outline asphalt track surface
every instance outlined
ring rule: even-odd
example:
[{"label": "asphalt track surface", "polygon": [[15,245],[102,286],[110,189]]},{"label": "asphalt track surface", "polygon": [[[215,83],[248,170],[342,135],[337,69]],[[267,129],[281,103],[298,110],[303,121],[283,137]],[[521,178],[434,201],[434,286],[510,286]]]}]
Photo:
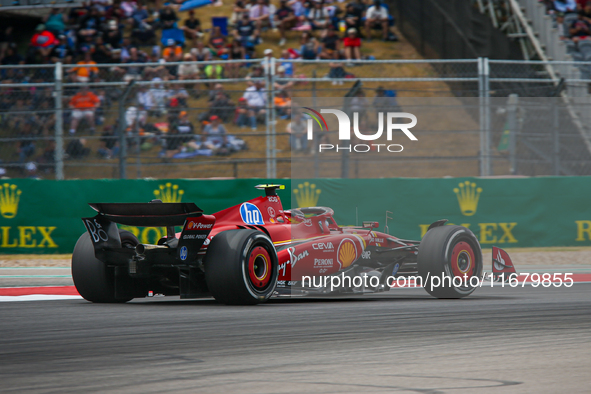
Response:
[{"label": "asphalt track surface", "polygon": [[278,299],[253,307],[228,307],[211,300],[190,301],[167,297],[146,299],[118,305],[92,304],[82,300],[15,302],[0,302],[0,392],[89,393],[95,392],[278,393],[380,393],[399,392],[422,393],[589,393],[591,362],[591,284],[576,284],[570,288],[482,288],[469,298],[461,300],[438,300],[430,298],[422,289],[397,289],[379,296],[368,296],[352,299]]}]

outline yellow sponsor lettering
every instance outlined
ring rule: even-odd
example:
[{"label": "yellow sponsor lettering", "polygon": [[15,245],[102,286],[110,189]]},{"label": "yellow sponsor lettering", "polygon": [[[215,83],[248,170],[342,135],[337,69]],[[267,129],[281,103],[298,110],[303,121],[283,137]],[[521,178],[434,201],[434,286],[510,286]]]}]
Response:
[{"label": "yellow sponsor lettering", "polygon": [[578,221],[575,221],[575,222],[577,226],[577,237],[574,241],[582,241],[591,240],[591,221],[589,220],[582,220]]},{"label": "yellow sponsor lettering", "polygon": [[36,232],[36,228],[32,226],[18,226],[19,232],[19,239],[20,241],[18,246],[24,248],[34,248],[36,245],[36,240],[32,239],[32,237]]},{"label": "yellow sponsor lettering", "polygon": [[501,243],[506,243],[504,242],[512,243],[516,243],[518,242],[511,232],[513,228],[518,224],[514,222],[511,223],[499,223],[500,228],[503,230],[503,234],[501,238],[500,238],[498,242]]},{"label": "yellow sponsor lettering", "polygon": [[52,238],[51,234],[57,227],[29,226],[18,226],[18,237],[10,239],[10,234],[12,227],[8,226],[0,227],[2,239],[0,245],[0,247],[5,248],[57,248],[58,246]]},{"label": "yellow sponsor lettering", "polygon": [[3,226],[2,228],[1,226],[2,234],[2,240],[1,247],[12,248],[17,247],[18,243],[15,239],[13,243],[9,243],[9,235],[11,227],[7,226]]},{"label": "yellow sponsor lettering", "polygon": [[[419,225],[421,232],[421,238],[425,235],[429,228],[430,224],[419,224]],[[463,224],[460,225],[468,228],[470,227],[470,223],[465,223]],[[449,222],[445,224],[448,225],[454,225],[453,223],[449,223]]]},{"label": "yellow sponsor lettering", "polygon": [[39,243],[37,247],[42,247],[57,248],[58,246],[53,240],[50,235],[57,228],[53,226],[51,227],[38,227],[36,228],[40,231],[39,232],[43,238],[42,239]]},{"label": "yellow sponsor lettering", "polygon": [[480,243],[493,243],[497,242],[497,237],[495,234],[493,237],[493,231],[497,229],[497,224],[495,223],[479,223],[480,231]]}]

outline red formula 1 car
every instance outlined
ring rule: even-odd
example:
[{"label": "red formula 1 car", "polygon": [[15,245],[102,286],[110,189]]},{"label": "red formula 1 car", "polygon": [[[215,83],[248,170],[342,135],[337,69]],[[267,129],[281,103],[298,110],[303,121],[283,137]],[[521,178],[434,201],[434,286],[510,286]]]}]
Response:
[{"label": "red formula 1 car", "polygon": [[[446,220],[434,221],[421,241],[407,240],[373,230],[378,227],[378,222],[366,222],[363,227],[341,227],[335,222],[331,208],[317,207],[284,210],[276,191],[282,185],[258,185],[265,195],[210,215],[205,214],[193,203],[162,203],[159,199],[148,203],[102,203],[90,204],[98,213],[95,217],[82,219],[87,230],[78,240],[72,256],[72,275],[76,288],[85,299],[94,302],[124,302],[150,294],[179,295],[183,298],[212,297],[225,304],[254,304],[262,302],[275,295],[314,295],[386,292],[400,278],[411,278],[420,282],[431,295],[440,298],[459,298],[472,294],[483,275],[483,264],[480,246],[474,234],[465,227],[445,224]],[[135,226],[167,226],[167,235],[155,245],[141,244],[132,233],[118,229],[117,223]],[[501,249],[493,248],[493,274],[515,273],[508,255]],[[184,227],[180,233],[175,233],[175,225]]]}]

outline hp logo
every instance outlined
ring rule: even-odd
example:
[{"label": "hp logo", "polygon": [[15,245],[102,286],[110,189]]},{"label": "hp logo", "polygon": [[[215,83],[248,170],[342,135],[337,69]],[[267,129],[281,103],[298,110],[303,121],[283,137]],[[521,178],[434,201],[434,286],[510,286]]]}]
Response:
[{"label": "hp logo", "polygon": [[182,246],[180,250],[180,259],[183,261],[187,259],[188,254],[188,250],[186,246]]},{"label": "hp logo", "polygon": [[250,203],[243,203],[240,208],[240,214],[242,219],[244,223],[252,225],[264,225],[263,217],[259,209],[254,204]]}]

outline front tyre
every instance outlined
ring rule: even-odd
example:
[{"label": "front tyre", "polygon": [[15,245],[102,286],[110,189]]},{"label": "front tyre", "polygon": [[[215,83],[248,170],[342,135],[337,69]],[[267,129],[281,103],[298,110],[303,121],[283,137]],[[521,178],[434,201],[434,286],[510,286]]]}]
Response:
[{"label": "front tyre", "polygon": [[242,229],[225,231],[216,235],[209,244],[205,258],[205,278],[210,292],[217,301],[231,305],[252,305],[266,301],[273,293],[277,284],[278,272],[278,260],[275,248],[268,236],[260,231]]},{"label": "front tyre", "polygon": [[[419,246],[418,255],[418,271],[423,281],[425,290],[434,297],[441,298],[460,298],[468,296],[475,290],[482,275],[483,267],[482,254],[479,242],[471,231],[465,227],[454,225],[445,225],[430,229],[423,238]],[[469,280],[476,276],[478,280]]]},{"label": "front tyre", "polygon": [[[96,258],[93,244],[87,231],[80,237],[75,246],[72,256],[72,276],[76,289],[84,299],[94,303],[122,303],[131,300],[131,298],[115,298],[115,278],[114,269]],[[121,240],[123,247],[135,247],[138,242],[136,237],[131,233],[127,231],[119,230]]]}]

